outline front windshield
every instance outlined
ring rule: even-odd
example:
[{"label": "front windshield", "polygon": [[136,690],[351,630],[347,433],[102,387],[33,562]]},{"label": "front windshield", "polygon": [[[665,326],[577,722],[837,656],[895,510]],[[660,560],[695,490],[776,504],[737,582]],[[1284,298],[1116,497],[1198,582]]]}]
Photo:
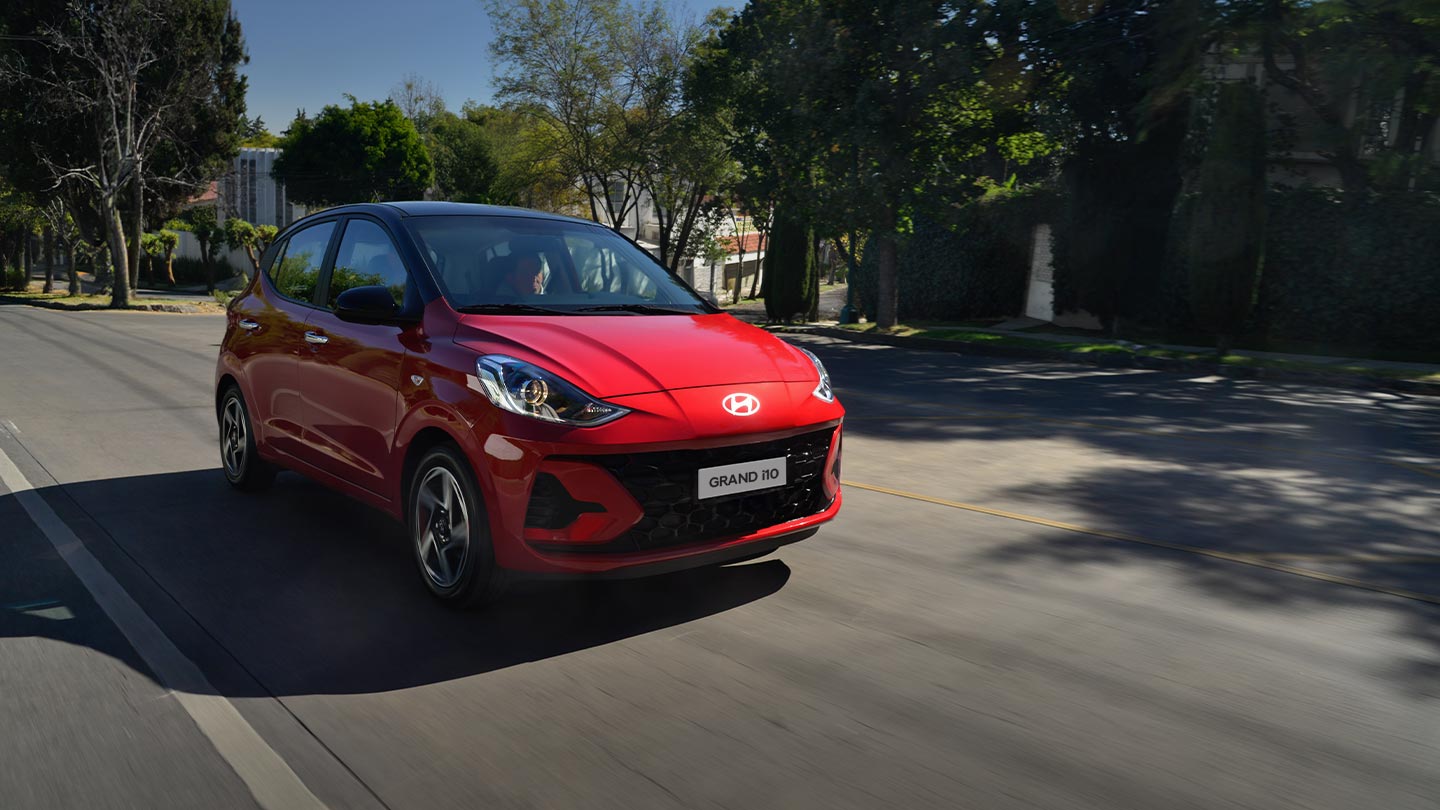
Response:
[{"label": "front windshield", "polygon": [[408,218],[408,227],[431,266],[447,300],[460,311],[514,312],[524,314],[583,314],[617,312],[640,314],[699,314],[713,311],[702,299],[634,245],[606,228],[564,221],[522,217],[451,215]]}]

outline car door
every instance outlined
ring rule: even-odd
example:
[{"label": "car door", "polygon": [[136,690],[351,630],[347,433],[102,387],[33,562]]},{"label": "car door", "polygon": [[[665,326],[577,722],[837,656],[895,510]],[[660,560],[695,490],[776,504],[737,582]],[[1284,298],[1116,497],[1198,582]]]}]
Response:
[{"label": "car door", "polygon": [[301,448],[304,419],[302,398],[297,386],[299,357],[302,350],[305,323],[313,307],[321,276],[321,270],[337,224],[334,220],[308,226],[291,234],[276,250],[254,292],[236,304],[236,335],[231,344],[246,376],[253,421],[259,425],[259,439],[269,449],[297,456]]},{"label": "car door", "polygon": [[379,221],[364,217],[347,218],[322,289],[321,305],[311,313],[306,325],[298,365],[298,378],[304,401],[306,460],[346,481],[383,496],[391,490],[385,485],[398,419],[402,368],[408,344],[413,345],[419,333],[418,325],[357,324],[343,321],[333,313],[339,293],[356,286],[382,285],[390,288],[398,305],[404,306],[407,297],[418,295],[391,235]]}]

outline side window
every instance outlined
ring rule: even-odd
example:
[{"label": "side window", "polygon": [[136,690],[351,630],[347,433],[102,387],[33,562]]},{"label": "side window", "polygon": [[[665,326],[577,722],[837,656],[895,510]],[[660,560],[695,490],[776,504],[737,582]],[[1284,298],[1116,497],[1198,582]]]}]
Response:
[{"label": "side window", "polygon": [[386,232],[374,222],[363,219],[352,219],[347,224],[335,260],[328,287],[327,306],[334,309],[339,294],[354,287],[378,285],[388,287],[397,305],[403,305],[408,276],[398,253]]},{"label": "side window", "polygon": [[318,283],[321,266],[334,228],[335,222],[327,222],[308,227],[293,234],[278,252],[267,273],[273,285],[285,297],[306,303],[312,303]]}]

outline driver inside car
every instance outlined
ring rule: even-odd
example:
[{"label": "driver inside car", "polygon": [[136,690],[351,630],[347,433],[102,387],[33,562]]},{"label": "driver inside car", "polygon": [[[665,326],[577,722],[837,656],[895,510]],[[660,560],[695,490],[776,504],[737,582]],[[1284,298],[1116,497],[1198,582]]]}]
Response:
[{"label": "driver inside car", "polygon": [[534,294],[542,294],[544,290],[543,267],[537,255],[526,253],[511,258],[511,266],[504,276],[501,287],[501,292],[521,297]]}]

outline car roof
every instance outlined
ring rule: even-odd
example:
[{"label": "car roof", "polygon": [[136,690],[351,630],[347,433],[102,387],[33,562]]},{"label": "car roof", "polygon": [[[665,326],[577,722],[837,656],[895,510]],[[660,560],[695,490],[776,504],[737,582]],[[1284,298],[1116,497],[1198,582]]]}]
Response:
[{"label": "car roof", "polygon": [[442,201],[427,201],[423,200],[349,204],[325,209],[314,213],[329,215],[349,213],[365,213],[405,217],[414,216],[439,216],[446,215],[519,217],[573,222],[596,225],[589,220],[557,214],[516,207]]}]

